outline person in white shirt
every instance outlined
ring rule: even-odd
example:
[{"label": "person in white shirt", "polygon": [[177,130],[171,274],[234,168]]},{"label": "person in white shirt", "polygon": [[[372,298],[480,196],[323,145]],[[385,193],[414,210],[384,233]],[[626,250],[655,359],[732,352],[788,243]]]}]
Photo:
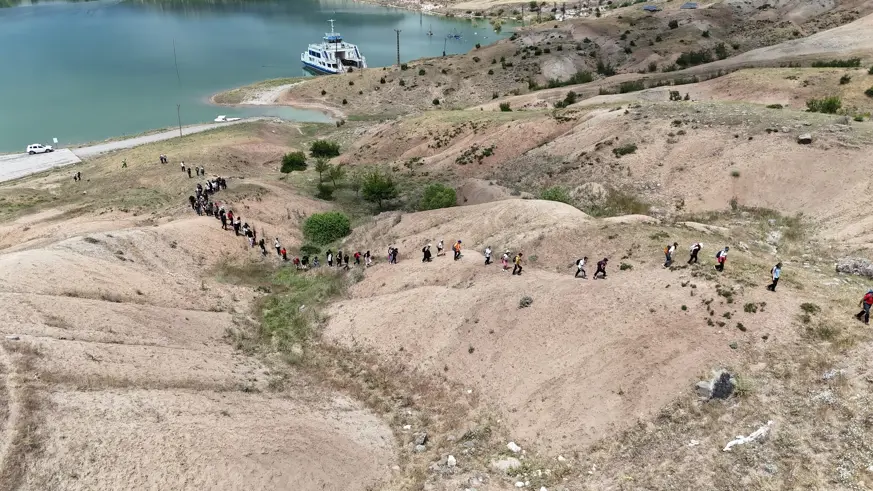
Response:
[{"label": "person in white shirt", "polygon": [[665,254],[666,258],[664,266],[665,268],[671,266],[672,262],[673,262],[672,257],[675,252],[677,246],[678,248],[678,243],[674,242],[672,245],[668,246],[665,250]]},{"label": "person in white shirt", "polygon": [[695,243],[690,249],[690,256],[688,264],[697,263],[698,261],[698,255],[703,245],[702,243]]},{"label": "person in white shirt", "polygon": [[774,292],[779,280],[781,274],[782,262],[778,262],[771,270],[772,283],[766,287],[767,289]]},{"label": "person in white shirt", "polygon": [[584,267],[587,261],[587,256],[584,257],[576,261],[577,271],[574,277],[578,277],[581,275],[582,279],[587,279],[587,275]]},{"label": "person in white shirt", "polygon": [[491,262],[492,250],[489,245],[489,247],[486,247],[485,252],[484,250],[485,256],[485,265],[489,265]]}]

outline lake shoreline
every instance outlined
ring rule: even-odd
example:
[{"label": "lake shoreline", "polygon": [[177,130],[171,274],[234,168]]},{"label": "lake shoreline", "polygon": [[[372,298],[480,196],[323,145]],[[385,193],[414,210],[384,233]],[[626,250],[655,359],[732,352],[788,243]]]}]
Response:
[{"label": "lake shoreline", "polygon": [[269,106],[285,106],[303,110],[314,110],[322,113],[334,120],[346,119],[347,115],[338,108],[319,102],[298,100],[288,97],[284,97],[290,88],[309,81],[305,79],[283,84],[277,83],[284,79],[275,79],[261,82],[216,93],[209,97],[209,103],[219,107],[246,107]]}]

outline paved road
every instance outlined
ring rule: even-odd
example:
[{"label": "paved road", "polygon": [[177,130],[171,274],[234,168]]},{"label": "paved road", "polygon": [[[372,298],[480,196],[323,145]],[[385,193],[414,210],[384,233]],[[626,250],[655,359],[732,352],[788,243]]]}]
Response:
[{"label": "paved road", "polygon": [[[0,182],[16,179],[27,175],[66,165],[80,163],[82,159],[90,158],[108,152],[135,147],[141,145],[179,137],[179,129],[174,129],[148,135],[72,149],[60,149],[50,153],[36,155],[16,154],[0,155]],[[247,118],[236,122],[202,124],[183,127],[182,135],[189,135],[225,126],[248,122],[266,118]]]},{"label": "paved road", "polygon": [[0,155],[0,182],[19,178],[31,174],[47,170],[52,168],[64,166],[81,162],[80,158],[71,151],[67,149],[60,149],[54,152],[34,155],[22,154]]}]

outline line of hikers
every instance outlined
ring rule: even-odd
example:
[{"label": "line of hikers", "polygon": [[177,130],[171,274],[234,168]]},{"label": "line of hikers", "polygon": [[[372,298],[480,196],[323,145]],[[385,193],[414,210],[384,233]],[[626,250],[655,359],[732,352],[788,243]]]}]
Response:
[{"label": "line of hikers", "polygon": [[227,190],[227,184],[225,179],[219,176],[213,179],[209,179],[205,182],[205,186],[199,183],[195,187],[195,195],[190,195],[188,199],[193,210],[199,215],[214,216],[218,209],[217,203],[210,200],[210,196],[223,189]]}]

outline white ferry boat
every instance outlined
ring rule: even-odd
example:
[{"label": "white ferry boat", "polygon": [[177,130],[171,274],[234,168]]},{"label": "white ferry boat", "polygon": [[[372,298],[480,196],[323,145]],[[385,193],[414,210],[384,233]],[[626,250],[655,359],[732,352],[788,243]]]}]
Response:
[{"label": "white ferry boat", "polygon": [[351,68],[366,68],[365,57],[361,55],[357,46],[343,41],[342,36],[334,31],[334,20],[330,19],[331,33],[326,33],[321,44],[310,44],[307,51],[301,54],[301,60],[305,69],[318,74],[334,74],[345,73]]}]

